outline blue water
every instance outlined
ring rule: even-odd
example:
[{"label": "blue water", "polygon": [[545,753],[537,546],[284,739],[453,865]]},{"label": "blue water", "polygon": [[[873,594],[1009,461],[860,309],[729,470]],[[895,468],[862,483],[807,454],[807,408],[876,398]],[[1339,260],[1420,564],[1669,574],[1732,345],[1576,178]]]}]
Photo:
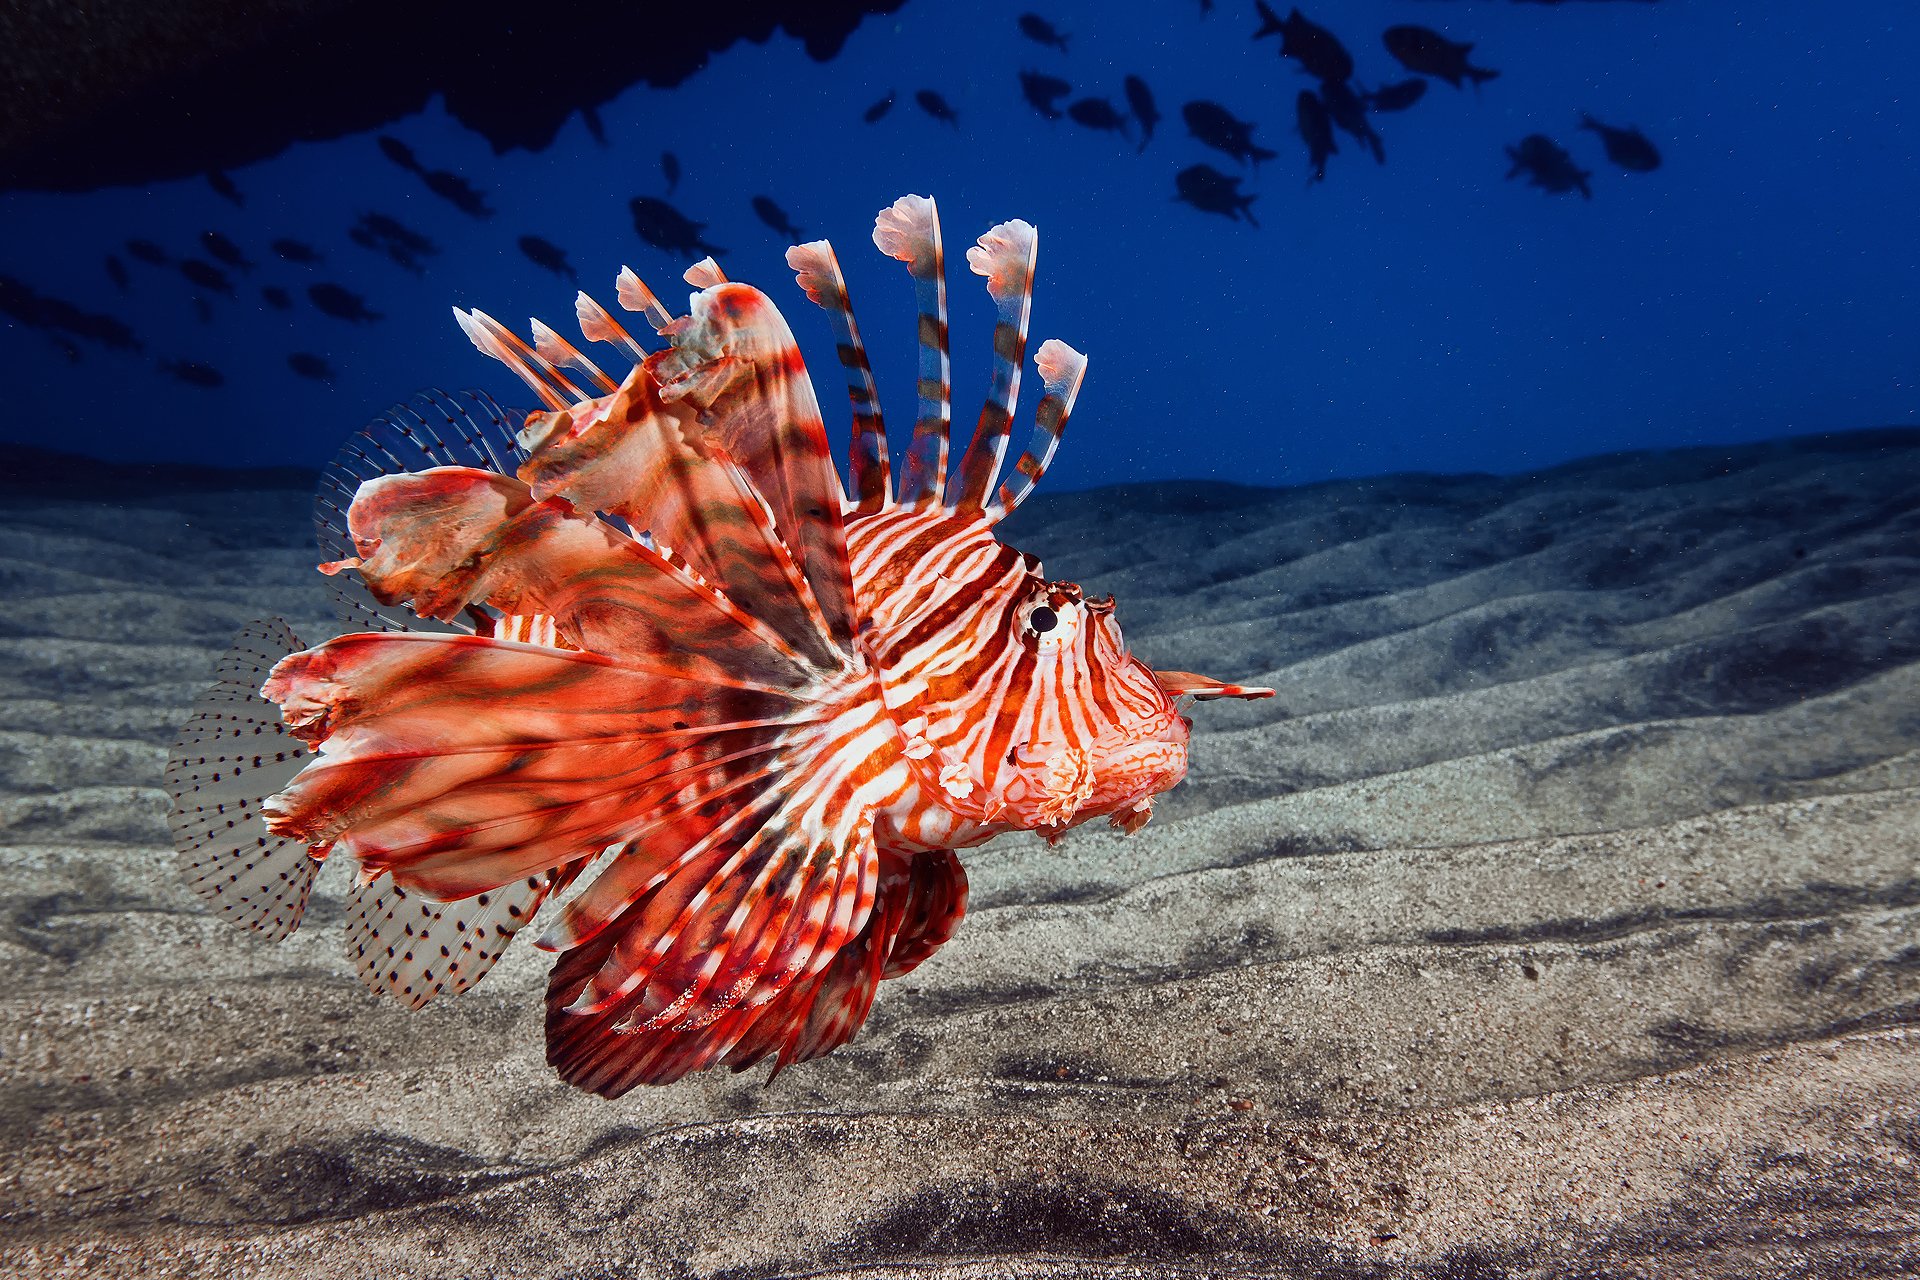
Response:
[{"label": "blue water", "polygon": [[[910,0],[899,13],[867,19],[832,62],[814,62],[787,36],[733,47],[673,90],[632,89],[602,110],[607,148],[576,119],[545,152],[497,155],[437,109],[386,126],[430,167],[457,170],[488,192],[493,218],[469,219],[382,156],[371,134],[300,146],[231,174],[248,199],[236,209],[197,177],[146,189],[0,195],[0,269],[46,294],[126,319],[147,344],[140,356],[90,346],[71,364],[44,334],[13,323],[0,332],[5,437],[112,459],[320,465],[353,427],[420,385],[479,386],[526,402],[510,374],[472,350],[448,308],[478,306],[521,330],[531,313],[570,333],[572,286],[524,258],[515,240],[533,233],[564,247],[589,290],[613,305],[612,275],[625,262],[671,299],[686,262],[636,239],[627,199],[664,193],[661,150],[682,161],[675,205],[705,224],[730,276],[762,285],[787,312],[809,354],[836,441],[846,417],[825,324],[799,294],[750,198],[762,193],[839,249],[897,435],[912,420],[912,301],[903,270],[869,245],[873,211],[909,190],[938,197],[948,246],[958,429],[964,433],[986,388],[988,309],[961,251],[993,221],[1022,216],[1041,228],[1033,339],[1058,336],[1091,355],[1088,380],[1048,489],[1181,475],[1277,484],[1400,470],[1521,470],[1586,454],[1920,422],[1920,252],[1911,229],[1920,198],[1919,9],[1906,5],[1357,2],[1308,8],[1352,50],[1363,86],[1406,78],[1378,39],[1385,26],[1414,21],[1476,44],[1473,60],[1502,74],[1476,92],[1435,82],[1412,110],[1373,118],[1387,149],[1383,166],[1345,139],[1322,184],[1309,184],[1293,101],[1310,80],[1261,40],[1251,3],[964,3]],[[1258,228],[1174,203],[1174,173],[1197,162],[1240,171],[1186,134],[1179,107],[1202,97],[1258,123],[1255,141],[1281,154],[1245,175]],[[1146,79],[1164,116],[1149,146],[1039,116],[1017,89],[1026,67],[1121,104],[1124,75]],[[194,257],[204,229],[226,233],[261,265],[203,324],[178,273],[126,259],[131,235]],[[1532,132],[1550,134],[1591,174],[1591,201],[1507,180],[1504,148]],[[372,209],[395,216],[439,245],[420,279],[347,240],[346,228]],[[1580,111],[1646,131],[1665,157],[1653,173],[1620,172],[1576,123]],[[316,312],[303,293],[319,279],[362,293],[386,319],[357,327]],[[1066,55],[1023,38],[1015,17],[1034,9],[1071,37]],[[210,391],[155,371],[156,359],[199,360],[226,377]],[[311,271],[277,260],[266,243],[283,235],[313,243],[329,260]],[[331,388],[289,372],[290,351],[320,354],[341,373]],[[958,129],[928,119],[911,97],[934,88],[959,112]],[[108,251],[127,260],[134,282],[123,296],[102,269]],[[290,313],[258,300],[266,282],[295,294]],[[860,114],[890,89],[898,104],[873,126]]]}]

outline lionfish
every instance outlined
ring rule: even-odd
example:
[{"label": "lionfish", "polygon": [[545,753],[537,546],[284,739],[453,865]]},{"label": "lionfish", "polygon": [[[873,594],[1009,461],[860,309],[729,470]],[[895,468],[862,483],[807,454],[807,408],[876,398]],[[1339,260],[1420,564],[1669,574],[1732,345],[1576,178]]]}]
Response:
[{"label": "lionfish", "polygon": [[949,476],[950,387],[943,253],[934,201],[910,195],[879,213],[873,242],[909,267],[918,300],[918,414],[896,487],[878,397],[833,248],[822,240],[787,251],[801,288],[829,317],[852,402],[851,458],[843,484],[800,351],[774,303],[706,261],[687,271],[689,312],[675,318],[628,268],[617,296],[668,344],[652,352],[584,292],[575,301],[582,334],[633,361],[621,381],[536,319],[529,344],[481,312],[454,313],[477,348],[509,366],[545,404],[515,434],[486,396],[431,393],[352,439],[323,479],[315,514],[335,591],[355,631],[306,649],[279,620],[245,630],[185,728],[166,771],[185,879],[223,916],[277,940],[298,926],[321,860],[344,855],[359,868],[347,910],[347,953],[365,983],[414,1007],[473,986],[546,901],[563,895],[538,946],[558,953],[547,990],[547,1059],[566,1081],[609,1097],[723,1063],[737,1072],[772,1055],[775,1072],[844,1045],[866,1020],[880,980],[908,973],[951,937],[965,910],[968,880],[955,851],[1019,829],[1052,838],[1096,816],[1133,833],[1188,769],[1187,698],[1264,697],[1273,692],[1150,667],[1128,654],[1109,598],[1091,599],[994,535],[1047,470],[1081,384],[1086,358],[1055,339],[1035,353],[1043,389],[1030,446],[1000,481],[1026,349],[1036,231],[1018,219],[991,228],[966,255],[998,308],[991,387],[970,443]]}]

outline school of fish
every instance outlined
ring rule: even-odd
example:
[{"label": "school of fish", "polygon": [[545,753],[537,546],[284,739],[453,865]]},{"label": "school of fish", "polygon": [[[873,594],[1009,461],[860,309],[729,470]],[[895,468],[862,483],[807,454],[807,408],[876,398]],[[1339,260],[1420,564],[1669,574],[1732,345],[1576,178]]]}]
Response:
[{"label": "school of fish", "polygon": [[1132,833],[1188,769],[1187,698],[1265,697],[1273,691],[1150,668],[1128,653],[1111,598],[1091,599],[994,535],[1049,467],[1085,372],[1085,357],[1054,339],[1035,352],[1043,389],[1029,445],[1002,477],[1025,360],[1037,233],[1018,219],[991,228],[965,256],[998,307],[990,390],[968,447],[952,466],[944,256],[933,200],[909,195],[878,214],[874,244],[908,266],[918,299],[918,413],[896,483],[878,397],[833,248],[820,240],[788,250],[800,287],[829,317],[852,406],[851,458],[843,482],[794,336],[768,296],[700,262],[687,314],[674,317],[629,269],[617,296],[668,344],[652,351],[583,292],[575,302],[582,335],[633,362],[620,379],[538,321],[528,343],[480,312],[455,313],[474,345],[512,367],[547,407],[490,438],[483,399],[442,397],[439,411],[395,410],[397,437],[363,432],[329,474],[319,505],[322,543],[348,553],[323,564],[362,629],[307,649],[277,620],[244,631],[182,733],[166,772],[185,879],[223,916],[277,939],[297,927],[322,860],[353,861],[346,950],[366,984],[415,1006],[472,987],[548,899],[561,899],[538,946],[558,953],[547,991],[547,1059],[568,1082],[608,1097],[721,1064],[738,1071],[771,1056],[775,1072],[846,1044],[867,1018],[879,980],[909,972],[951,937],[966,908],[967,876],[955,852],[1013,830],[1053,837],[1096,817]]}]

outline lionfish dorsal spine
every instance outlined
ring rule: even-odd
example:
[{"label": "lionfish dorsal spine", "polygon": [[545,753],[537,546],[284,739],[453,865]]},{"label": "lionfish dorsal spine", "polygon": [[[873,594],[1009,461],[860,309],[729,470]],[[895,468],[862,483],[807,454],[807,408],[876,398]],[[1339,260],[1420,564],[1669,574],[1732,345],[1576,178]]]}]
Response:
[{"label": "lionfish dorsal spine", "polygon": [[1015,464],[1012,475],[1001,485],[997,498],[985,514],[990,523],[997,523],[1025,501],[1048,469],[1066,427],[1086,371],[1087,357],[1058,339],[1050,339],[1042,343],[1036,354],[1036,367],[1042,378],[1044,394],[1036,410],[1035,427],[1031,442]]},{"label": "lionfish dorsal spine", "polygon": [[966,254],[969,268],[984,279],[998,312],[993,339],[993,370],[990,388],[974,434],[959,466],[959,493],[953,505],[959,512],[979,514],[990,502],[1006,450],[1025,357],[1038,233],[1030,223],[1016,219],[990,228]]},{"label": "lionfish dorsal spine", "polygon": [[583,291],[576,293],[575,306],[576,318],[584,338],[590,342],[602,342],[619,348],[634,365],[645,361],[648,353],[616,319],[599,303]]},{"label": "lionfish dorsal spine", "polygon": [[786,259],[806,297],[826,312],[835,339],[837,360],[845,374],[852,418],[850,453],[852,500],[858,513],[878,513],[893,504],[889,449],[881,407],[870,361],[853,314],[849,294],[836,256],[829,241],[821,240],[788,248]]},{"label": "lionfish dorsal spine", "polygon": [[484,312],[477,310],[465,312],[453,307],[453,313],[462,330],[478,350],[508,366],[550,409],[561,410],[584,398],[583,393],[534,350]]},{"label": "lionfish dorsal spine", "polygon": [[899,495],[900,504],[919,509],[938,507],[944,503],[951,411],[951,382],[943,252],[936,203],[929,197],[905,195],[878,215],[872,240],[885,254],[907,264],[915,285],[919,344],[918,415],[907,451]]},{"label": "lionfish dorsal spine", "polygon": [[585,375],[606,394],[618,390],[618,384],[593,362],[559,334],[537,318],[529,318],[529,325],[536,352],[555,366],[569,367]]}]

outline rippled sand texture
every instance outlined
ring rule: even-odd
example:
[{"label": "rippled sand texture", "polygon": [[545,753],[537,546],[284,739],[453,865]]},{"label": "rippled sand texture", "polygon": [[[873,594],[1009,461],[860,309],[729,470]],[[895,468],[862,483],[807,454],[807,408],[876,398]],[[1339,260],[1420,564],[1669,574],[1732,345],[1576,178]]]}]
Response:
[{"label": "rippled sand texture", "polygon": [[1038,500],[1011,536],[1062,575],[1120,596],[1122,622],[1151,661],[1279,685],[1273,703],[1201,706],[1194,776],[1139,838],[1079,832],[1056,851],[1021,841],[970,855],[974,910],[954,941],[911,977],[885,985],[870,1026],[851,1048],[780,1078],[713,1076],[607,1103],[560,1086],[541,1063],[541,957],[519,945],[476,992],[415,1015],[363,992],[340,953],[341,868],[327,871],[305,928],[286,944],[262,944],[211,918],[175,880],[158,782],[169,738],[232,630],[275,611],[311,641],[328,631],[299,489],[180,487],[106,503],[40,482],[4,494],[0,685],[0,942],[7,976],[0,1055],[0,1252],[34,1275],[889,1275],[1788,1276],[1912,1274],[1920,1254],[1920,434],[1887,432],[1737,449],[1605,458],[1530,478],[1394,478],[1273,493],[1174,484]]}]

